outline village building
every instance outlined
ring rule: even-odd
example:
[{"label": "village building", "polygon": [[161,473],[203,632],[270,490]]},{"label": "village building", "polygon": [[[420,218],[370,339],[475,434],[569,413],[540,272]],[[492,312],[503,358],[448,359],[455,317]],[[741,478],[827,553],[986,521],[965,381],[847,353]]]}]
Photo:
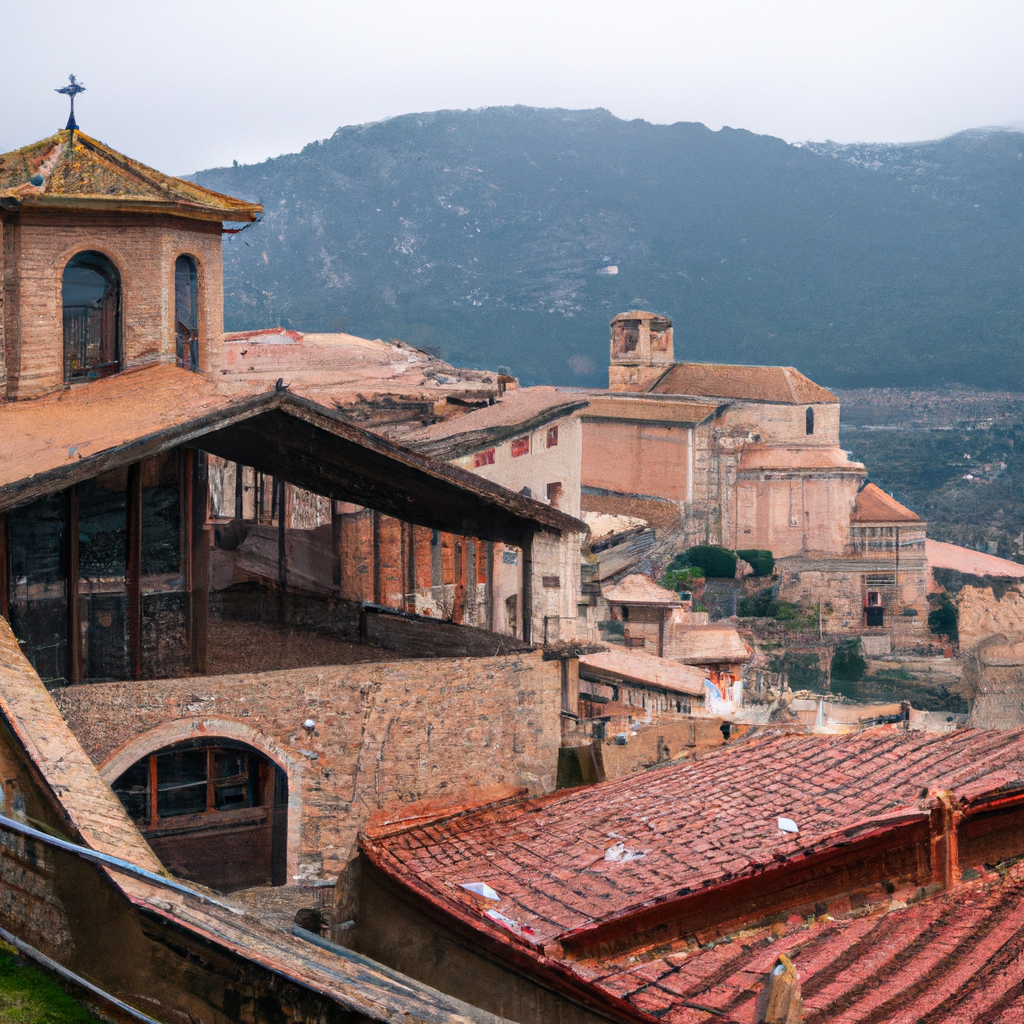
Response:
[{"label": "village building", "polygon": [[771,550],[781,573],[783,599],[823,605],[823,626],[831,632],[874,632],[897,644],[921,643],[927,611],[927,580],[924,568],[925,522],[873,485],[864,486],[865,466],[851,461],[839,445],[839,399],[792,368],[675,362],[671,321],[654,314],[632,310],[611,321],[609,391],[591,393],[589,403],[579,414],[583,422],[583,509],[642,516],[674,510],[678,549],[697,544],[715,544],[734,550]]},{"label": "village building", "polygon": [[[411,822],[383,814],[364,829],[359,910],[349,939],[355,948],[516,1021],[726,1022],[842,1020],[1003,1021],[1018,1020],[1024,983],[1024,943],[1020,919],[1024,742],[1018,734],[973,731],[939,735],[882,726],[839,737],[769,732],[621,779],[537,799],[510,798],[477,806],[465,804]],[[779,1016],[766,1015],[766,1004],[778,1005],[781,974],[786,973],[792,997]]]}]

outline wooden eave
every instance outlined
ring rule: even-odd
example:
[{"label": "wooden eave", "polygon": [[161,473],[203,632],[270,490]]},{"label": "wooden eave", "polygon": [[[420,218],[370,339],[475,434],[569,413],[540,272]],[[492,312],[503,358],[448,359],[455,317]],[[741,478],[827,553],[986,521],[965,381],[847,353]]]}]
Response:
[{"label": "wooden eave", "polygon": [[0,512],[174,447],[186,445],[235,461],[334,499],[350,501],[428,528],[522,546],[534,531],[586,534],[587,525],[549,506],[515,493],[460,468],[435,462],[372,433],[350,425],[326,408],[286,392],[271,392],[249,398],[116,445],[88,456],[12,482],[0,489]]}]

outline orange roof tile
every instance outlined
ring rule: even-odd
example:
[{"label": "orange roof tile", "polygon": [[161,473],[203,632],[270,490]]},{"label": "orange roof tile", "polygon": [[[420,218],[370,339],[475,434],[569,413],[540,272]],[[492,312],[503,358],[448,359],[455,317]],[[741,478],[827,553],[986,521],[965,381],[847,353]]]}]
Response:
[{"label": "orange roof tile", "polygon": [[666,641],[666,646],[673,658],[690,665],[707,665],[725,663],[746,662],[751,656],[751,650],[732,626],[711,623],[700,625],[674,624]]},{"label": "orange roof tile", "polygon": [[814,447],[810,446],[786,447],[759,444],[745,446],[741,454],[739,471],[805,469],[847,469],[862,475],[865,469],[864,464],[850,461],[848,453],[837,447]]},{"label": "orange roof tile", "polygon": [[625,955],[603,960],[586,958],[567,965],[576,976],[590,981],[600,991],[621,998],[638,1013],[650,1014],[664,1024],[751,1023],[760,984],[782,953],[791,959],[799,977],[803,1002],[801,1019],[809,1023],[842,1019],[849,1024],[890,1021],[928,1021],[932,1024],[1017,1024],[1024,1019],[1024,914],[1024,864],[1015,864],[1002,878],[994,872],[908,905],[888,899],[847,918],[791,921],[777,925],[739,933],[731,942],[640,958]]},{"label": "orange roof tile", "polygon": [[869,482],[857,495],[851,522],[866,523],[922,522],[919,516],[901,504],[874,484]]},{"label": "orange roof tile", "polygon": [[[436,462],[341,420],[334,411],[283,390],[245,394],[229,392],[206,375],[163,364],[153,364],[27,401],[0,403],[0,433],[6,457],[0,460],[0,508],[8,508],[176,446],[198,441],[208,451],[233,460],[239,457],[233,445],[244,447],[248,464],[320,493],[337,493],[412,523],[499,540],[496,531],[507,530],[507,542],[518,544],[530,521],[559,532],[586,533],[585,524],[550,506],[522,496],[460,468]],[[295,425],[307,444],[334,447],[334,461],[314,462],[297,459],[293,442],[266,443],[285,422]],[[262,439],[253,449],[242,436],[251,430]],[[405,474],[409,490],[400,486],[397,474]],[[379,487],[380,478],[393,481],[389,489]]]},{"label": "orange roof tile", "polygon": [[1019,563],[948,543],[927,539],[925,543],[926,562],[930,571],[936,568],[953,569],[966,575],[1024,578],[1024,564]]},{"label": "orange roof tile", "polygon": [[587,405],[585,396],[571,396],[549,385],[510,390],[493,404],[439,422],[404,437],[402,442],[412,449],[439,458],[455,458],[560,419]]},{"label": "orange roof tile", "polygon": [[619,583],[604,589],[602,593],[606,601],[611,604],[625,604],[675,606],[681,605],[682,601],[677,593],[660,586],[647,576],[637,573],[626,577]]},{"label": "orange roof tile", "polygon": [[628,650],[616,647],[599,652],[580,656],[580,673],[582,678],[594,678],[599,681],[614,679],[702,698],[705,694],[704,672],[691,666],[637,650]]},{"label": "orange roof tile", "polygon": [[0,200],[23,207],[121,210],[126,209],[165,213],[207,220],[234,221],[253,221],[263,209],[260,205],[221,194],[184,180],[166,175],[126,156],[78,131],[63,130],[48,138],[0,156]]},{"label": "orange roof tile", "polygon": [[673,394],[788,404],[835,403],[839,400],[833,393],[815,383],[793,367],[737,365],[698,363],[676,363],[648,390],[652,393]]},{"label": "orange roof tile", "polygon": [[[840,736],[771,733],[688,760],[605,783],[479,809],[379,837],[366,830],[361,845],[376,865],[441,909],[488,936],[509,940],[504,928],[481,917],[460,882],[484,881],[500,895],[500,913],[520,924],[524,935],[516,947],[550,957],[582,931],[638,914],[658,904],[671,914],[676,903],[717,885],[734,883],[892,828],[925,826],[939,802],[936,794],[946,790],[966,812],[1024,788],[1024,732],[907,733],[887,726]],[[605,856],[618,842],[634,854],[628,861]],[[798,834],[778,829],[779,816],[796,821]]]}]

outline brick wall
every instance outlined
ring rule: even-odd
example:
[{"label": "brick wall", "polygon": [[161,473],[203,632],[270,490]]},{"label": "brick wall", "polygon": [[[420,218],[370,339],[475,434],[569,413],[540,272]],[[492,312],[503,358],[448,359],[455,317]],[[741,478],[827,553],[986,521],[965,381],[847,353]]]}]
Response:
[{"label": "brick wall", "polygon": [[[97,684],[55,691],[54,695],[68,723],[108,782],[150,751],[196,736],[225,736],[251,744],[284,768],[289,778],[288,877],[333,879],[345,870],[359,828],[369,814],[390,803],[432,798],[461,799],[468,788],[501,784],[525,787],[535,794],[554,789],[560,731],[560,667],[557,661],[544,662],[539,652],[501,657],[380,663],[192,679]],[[317,722],[311,733],[302,726],[308,718]]]},{"label": "brick wall", "polygon": [[7,394],[20,397],[50,390],[63,384],[63,326],[61,288],[64,267],[73,254],[90,249],[105,254],[120,272],[122,290],[122,342],[125,367],[175,359],[174,308],[174,262],[180,254],[194,256],[199,274],[200,304],[200,364],[204,371],[215,373],[220,369],[223,327],[223,293],[220,225],[166,217],[49,214],[23,214],[18,222],[3,225],[8,257],[4,262]]}]

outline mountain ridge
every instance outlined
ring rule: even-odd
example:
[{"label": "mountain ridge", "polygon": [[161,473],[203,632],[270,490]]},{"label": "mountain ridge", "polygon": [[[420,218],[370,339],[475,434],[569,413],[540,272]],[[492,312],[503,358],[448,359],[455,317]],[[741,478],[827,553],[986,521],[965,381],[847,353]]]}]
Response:
[{"label": "mountain ridge", "polygon": [[788,364],[833,387],[932,386],[947,382],[1024,390],[1021,347],[1024,312],[1024,132],[967,132],[925,143],[797,144],[731,127],[713,131],[695,121],[664,125],[618,119],[607,111],[488,106],[474,111],[433,111],[337,129],[329,138],[259,164],[209,169],[192,176],[203,185],[264,203],[264,220],[225,244],[226,317],[229,330],[272,325],[404,338],[464,365],[505,366],[529,383],[601,384],[606,380],[608,319],[624,308],[647,308],[673,317],[677,359]]}]

